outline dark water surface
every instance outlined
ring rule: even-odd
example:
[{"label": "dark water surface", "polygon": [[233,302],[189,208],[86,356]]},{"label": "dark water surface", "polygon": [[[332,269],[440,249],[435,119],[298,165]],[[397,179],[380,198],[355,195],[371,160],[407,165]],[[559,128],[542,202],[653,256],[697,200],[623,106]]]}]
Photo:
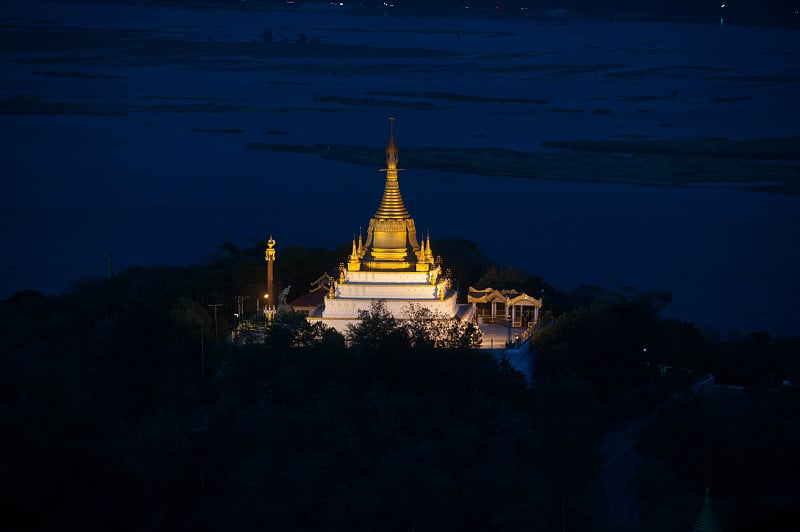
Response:
[{"label": "dark water surface", "polygon": [[[314,15],[215,13],[90,4],[72,8],[44,3],[38,24],[145,28],[202,41],[213,30],[217,40],[252,40],[261,27],[272,29],[276,35],[317,34],[326,42],[456,49],[466,55],[440,63],[451,71],[407,67],[432,64],[430,58],[375,60],[277,59],[267,69],[235,73],[198,68],[196,59],[174,59],[167,65],[116,63],[112,58],[67,61],[46,53],[43,65],[19,61],[21,55],[2,51],[0,98],[29,93],[50,100],[114,106],[121,114],[106,116],[0,114],[0,159],[3,169],[0,223],[5,250],[0,261],[0,298],[26,287],[60,293],[78,278],[104,275],[107,250],[113,252],[115,270],[139,264],[196,262],[226,239],[245,246],[272,233],[281,245],[335,246],[365,226],[379,203],[383,182],[381,167],[386,115],[397,115],[401,167],[404,145],[500,146],[535,150],[540,139],[617,138],[619,134],[643,133],[658,138],[722,135],[738,138],[798,134],[798,111],[790,96],[797,84],[774,80],[795,70],[797,38],[780,30],[760,38],[749,29],[730,39],[696,27],[676,29],[666,25],[615,27],[578,23],[555,28],[512,24],[508,36],[477,33],[504,28],[501,22],[458,20],[395,21]],[[497,263],[530,270],[564,290],[582,284],[669,290],[674,298],[666,313],[709,327],[800,334],[798,271],[800,267],[800,198],[722,188],[677,188],[578,183],[463,175],[410,168],[400,176],[404,199],[420,230],[430,229],[433,237],[457,235],[476,241]],[[551,107],[580,108],[581,112],[548,112],[545,105],[433,101],[434,107],[422,109],[389,104],[358,106],[318,102],[316,96],[364,97],[368,90],[437,91],[549,99]],[[530,74],[535,68],[556,63],[573,65],[624,64],[624,69],[719,66],[732,75],[774,75],[771,82],[741,81],[685,76],[648,75],[606,77],[598,74]],[[306,155],[253,151],[244,146],[250,141],[304,144],[333,142],[374,146],[375,167],[357,166]],[[41,75],[47,71],[90,72],[119,78],[74,79]],[[502,59],[503,73],[486,74],[500,52],[516,54],[534,49],[537,56]],[[748,96],[721,107],[709,104],[711,96]],[[0,14],[35,18],[28,8],[7,6]],[[193,129],[240,129],[242,133],[197,133]],[[222,103],[243,108],[211,111],[201,106]],[[407,64],[396,73],[382,67],[393,62]],[[460,40],[442,30],[454,27],[464,31]],[[612,108],[612,114],[592,114],[596,106]],[[662,98],[679,89],[681,99]],[[739,47],[727,52],[725,38]]]},{"label": "dark water surface", "polygon": [[[800,263],[800,215],[798,198],[719,188],[664,188],[609,184],[588,184],[464,175],[410,169],[401,176],[401,191],[419,229],[430,228],[434,236],[459,235],[476,241],[495,261],[541,274],[558,287],[568,288],[583,284],[669,290],[674,296],[668,314],[722,329],[765,330],[780,334],[796,333],[800,315],[796,303]],[[60,292],[75,278],[104,274],[106,250],[112,250],[117,270],[136,264],[191,262],[229,239],[243,246],[272,232],[281,244],[336,246],[366,224],[380,201],[384,176],[373,169],[301,155],[254,152],[217,145],[215,150],[189,149],[170,158],[154,156],[164,144],[157,135],[140,139],[140,149],[84,164],[74,160],[68,174],[60,170],[69,154],[28,160],[26,168],[14,168],[18,175],[30,172],[19,185],[32,195],[29,205],[3,209],[3,225],[9,252],[2,264],[5,294],[27,287]],[[192,162],[192,170],[180,167],[183,160]],[[230,160],[240,161],[234,170],[227,167]]]}]

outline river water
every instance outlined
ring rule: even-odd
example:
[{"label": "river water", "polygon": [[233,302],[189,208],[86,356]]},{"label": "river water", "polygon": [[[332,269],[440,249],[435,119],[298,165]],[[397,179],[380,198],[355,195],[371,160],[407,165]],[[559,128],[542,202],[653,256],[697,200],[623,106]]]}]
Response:
[{"label": "river water", "polygon": [[[52,101],[82,102],[121,112],[99,116],[70,113],[56,115],[0,114],[0,155],[5,171],[0,219],[6,252],[0,266],[0,297],[28,287],[50,292],[64,291],[77,278],[104,274],[107,250],[113,251],[115,270],[138,264],[194,262],[228,239],[243,246],[272,232],[280,245],[337,245],[368,223],[384,187],[380,168],[386,132],[385,116],[396,115],[402,167],[403,145],[496,146],[535,150],[542,139],[613,138],[633,134],[659,138],[717,135],[738,138],[798,135],[796,93],[798,36],[785,30],[732,29],[724,36],[708,28],[573,22],[565,26],[468,19],[391,20],[324,13],[251,14],[101,5],[8,3],[1,14],[17,26],[135,28],[185,40],[250,41],[268,27],[277,39],[302,33],[328,44],[359,44],[458,51],[456,58],[300,58],[244,64],[244,70],[221,70],[181,57],[162,63],[43,53],[41,62],[20,61],[33,55],[2,51],[0,98],[29,93]],[[400,177],[404,199],[420,230],[430,228],[433,237],[457,235],[473,240],[496,262],[537,273],[561,289],[585,285],[668,290],[674,299],[665,313],[719,330],[764,331],[780,334],[800,334],[797,273],[800,269],[800,198],[726,188],[673,188],[476,176],[408,168]],[[375,146],[375,168],[326,160],[313,155],[252,151],[244,146],[251,141],[298,144],[335,143]],[[548,104],[423,100],[432,106],[414,107],[412,94],[426,91],[502,97],[547,99]],[[319,96],[386,99],[362,105],[320,101]],[[117,77],[76,78],[42,75],[50,70]],[[197,129],[238,129],[235,133],[198,133]],[[211,110],[200,107],[208,103],[243,107]],[[728,97],[729,105],[710,105],[713,96]],[[592,68],[606,68],[621,75],[605,76]],[[610,114],[591,113],[597,106],[612,109]],[[382,98],[374,92],[406,92]]]}]

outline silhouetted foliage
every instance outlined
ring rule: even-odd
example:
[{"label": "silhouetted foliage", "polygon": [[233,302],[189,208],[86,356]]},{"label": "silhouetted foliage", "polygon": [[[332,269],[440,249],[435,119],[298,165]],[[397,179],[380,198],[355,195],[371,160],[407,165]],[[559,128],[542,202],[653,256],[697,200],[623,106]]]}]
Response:
[{"label": "silhouetted foliage", "polygon": [[[241,249],[230,246],[205,266],[133,268],[113,278],[83,281],[63,296],[46,297],[34,292],[16,294],[0,304],[1,337],[5,347],[0,358],[4,433],[0,463],[5,476],[1,496],[13,511],[6,516],[9,529],[47,529],[79,526],[83,529],[248,529],[257,528],[486,527],[543,528],[555,515],[548,493],[550,474],[538,451],[540,435],[527,404],[524,378],[487,354],[461,349],[427,350],[410,348],[403,327],[388,335],[397,342],[380,342],[379,330],[364,335],[364,351],[345,348],[341,334],[310,324],[292,311],[277,313],[267,344],[241,347],[209,341],[214,316],[205,303],[232,296]],[[201,330],[205,332],[206,377],[201,374]]]},{"label": "silhouetted foliage", "polygon": [[409,340],[409,344],[416,349],[443,349],[464,350],[477,349],[481,346],[482,335],[479,329],[471,323],[462,321],[458,318],[450,317],[434,312],[427,308],[416,304],[410,304],[406,307],[404,328]]},{"label": "silhouetted foliage", "polygon": [[466,302],[466,290],[471,286],[477,286],[477,282],[491,264],[490,260],[483,253],[475,242],[459,237],[433,239],[431,245],[435,255],[445,257],[445,267],[451,269],[458,285],[461,302]]},{"label": "silhouetted foliage", "polygon": [[381,301],[376,301],[371,304],[370,310],[358,310],[359,323],[355,325],[348,325],[347,337],[353,349],[360,352],[374,353],[386,350],[394,351],[408,349],[410,345],[405,331],[401,326],[399,322]]},{"label": "silhouetted foliage", "polygon": [[648,363],[652,361],[652,354],[660,351],[664,343],[659,326],[658,314],[668,300],[667,295],[660,293],[637,294],[629,298],[621,295],[610,301],[599,301],[588,307],[582,307],[557,317],[555,321],[538,329],[533,339],[533,344],[540,354],[537,371],[544,376],[572,371],[591,384],[600,400],[608,401],[648,381],[656,368]]},{"label": "silhouetted foliage", "polygon": [[[0,398],[2,496],[7,529],[376,529],[560,529],[563,514],[573,530],[604,530],[600,473],[607,458],[600,453],[605,429],[638,420],[643,424],[634,474],[643,530],[687,529],[701,503],[705,468],[709,469],[718,510],[729,530],[763,530],[797,520],[798,387],[783,382],[798,380],[798,339],[773,339],[760,334],[709,343],[693,325],[658,318],[666,299],[661,293],[616,295],[592,290],[564,297],[585,303],[546,322],[536,333],[539,364],[532,388],[506,360],[475,349],[475,333],[417,309],[400,322],[376,304],[351,331],[352,349],[339,334],[282,310],[265,329],[266,344],[239,346],[229,342],[233,297],[240,290],[258,294],[264,281],[261,243],[246,251],[227,244],[204,265],[132,268],[110,279],[91,279],[76,283],[68,294],[48,297],[34,291],[18,292],[0,304]],[[292,273],[314,279],[336,253],[286,248],[285,260],[298,270],[278,270],[282,285],[299,283]],[[706,398],[689,396],[690,385],[708,372],[749,388]],[[208,304],[220,302],[220,342],[213,343],[214,319]]]},{"label": "silhouetted foliage", "polygon": [[689,530],[702,503],[705,486],[710,486],[713,503],[725,529],[736,532],[755,530],[786,529],[784,524],[797,522],[800,512],[800,496],[796,489],[797,473],[800,462],[796,450],[800,440],[800,430],[794,419],[800,403],[800,394],[797,387],[773,390],[768,396],[750,397],[741,391],[724,389],[694,397],[684,396],[674,401],[641,430],[638,446],[645,462],[636,479],[644,516],[643,531],[664,530],[664,521],[677,523],[678,528]]}]

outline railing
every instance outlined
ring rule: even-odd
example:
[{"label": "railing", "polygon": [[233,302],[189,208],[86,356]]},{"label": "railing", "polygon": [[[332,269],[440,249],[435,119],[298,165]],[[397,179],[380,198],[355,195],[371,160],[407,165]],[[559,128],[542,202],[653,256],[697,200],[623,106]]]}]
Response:
[{"label": "railing", "polygon": [[[506,342],[504,338],[502,342],[497,342],[497,346],[492,346],[493,349],[518,349],[529,340],[536,328],[537,323],[531,323],[523,330],[519,332],[519,327],[516,327],[509,346]],[[484,323],[490,323],[507,326],[507,321],[502,319],[493,321],[485,320]]]},{"label": "railing", "polygon": [[[483,323],[501,325],[507,325],[508,319],[501,315],[497,315],[493,317],[490,315],[483,315],[477,314],[477,316],[481,321]],[[513,320],[512,327],[516,328],[520,328],[523,326],[521,317],[520,319]],[[533,324],[529,322],[526,328],[531,326]]]}]

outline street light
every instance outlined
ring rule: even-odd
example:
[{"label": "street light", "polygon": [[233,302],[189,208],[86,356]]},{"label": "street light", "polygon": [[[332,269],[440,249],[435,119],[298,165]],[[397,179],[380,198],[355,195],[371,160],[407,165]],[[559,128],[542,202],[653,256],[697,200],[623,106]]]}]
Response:
[{"label": "street light", "polygon": [[506,315],[507,329],[507,339],[506,346],[508,349],[511,345],[511,338],[512,320],[509,308],[510,304],[510,298],[507,297],[506,300],[505,311]]},{"label": "street light", "polygon": [[218,341],[218,320],[217,316],[218,310],[222,305],[223,304],[209,304],[208,307],[212,308],[214,312],[215,330],[215,343],[219,342]]}]

